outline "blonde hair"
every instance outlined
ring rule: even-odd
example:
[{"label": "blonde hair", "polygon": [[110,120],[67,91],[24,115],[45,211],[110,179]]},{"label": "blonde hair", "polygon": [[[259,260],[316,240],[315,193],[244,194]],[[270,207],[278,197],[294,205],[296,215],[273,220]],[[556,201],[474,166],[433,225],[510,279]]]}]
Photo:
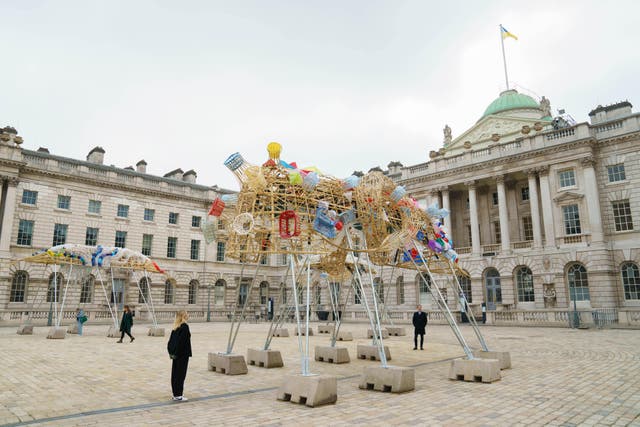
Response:
[{"label": "blonde hair", "polygon": [[188,317],[188,313],[184,310],[181,310],[176,313],[175,322],[174,320],[173,330],[177,330],[182,324],[187,322]]}]

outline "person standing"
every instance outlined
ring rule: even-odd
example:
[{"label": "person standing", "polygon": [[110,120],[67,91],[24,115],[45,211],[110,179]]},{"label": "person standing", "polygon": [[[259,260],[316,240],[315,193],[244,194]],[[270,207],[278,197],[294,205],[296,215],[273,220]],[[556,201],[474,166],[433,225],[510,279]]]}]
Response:
[{"label": "person standing", "polygon": [[133,317],[130,309],[128,305],[125,305],[123,314],[120,326],[121,336],[117,343],[122,343],[125,333],[130,337],[130,342],[133,342],[135,338],[131,334],[131,330],[133,323]]},{"label": "person standing", "polygon": [[422,311],[422,306],[418,304],[417,311],[413,313],[413,318],[412,320],[414,328],[414,346],[413,350],[417,350],[418,342],[418,335],[420,335],[420,350],[423,350],[424,338],[425,332],[425,328],[428,322],[428,318],[426,313]]},{"label": "person standing", "polygon": [[466,311],[467,305],[466,303],[466,299],[462,291],[459,294],[459,303],[461,318],[461,323],[468,323],[468,319]]},{"label": "person standing", "polygon": [[189,327],[187,321],[189,317],[187,311],[181,310],[177,312],[172,331],[167,345],[167,349],[172,360],[171,381],[172,391],[173,395],[172,400],[177,401],[185,401],[189,400],[183,395],[184,382],[186,377],[189,359],[192,355],[191,342],[190,338],[191,336]]},{"label": "person standing", "polygon": [[486,324],[486,302],[482,302],[481,306],[482,316],[482,323],[485,324]]},{"label": "person standing", "polygon": [[77,308],[76,311],[77,328],[77,332],[79,336],[82,336],[83,332],[83,323],[86,322],[87,318],[82,308]]}]

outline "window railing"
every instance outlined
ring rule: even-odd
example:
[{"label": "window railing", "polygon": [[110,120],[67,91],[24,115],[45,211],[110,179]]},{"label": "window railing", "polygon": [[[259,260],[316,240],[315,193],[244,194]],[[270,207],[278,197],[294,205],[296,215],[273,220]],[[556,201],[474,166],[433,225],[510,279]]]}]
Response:
[{"label": "window railing", "polygon": [[566,128],[568,129],[563,129],[553,132],[550,133],[546,135],[546,139],[549,141],[563,138],[575,135],[575,128]]},{"label": "window railing", "polygon": [[533,241],[521,241],[517,242],[512,242],[512,248],[514,249],[518,249],[531,248],[533,244]]}]

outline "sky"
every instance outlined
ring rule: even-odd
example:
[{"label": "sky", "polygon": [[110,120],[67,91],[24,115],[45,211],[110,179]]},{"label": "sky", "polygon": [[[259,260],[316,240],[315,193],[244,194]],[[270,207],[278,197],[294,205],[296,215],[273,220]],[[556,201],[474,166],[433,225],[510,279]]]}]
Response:
[{"label": "sky", "polygon": [[238,190],[238,182],[222,162],[237,151],[251,164],[261,164],[268,159],[266,144],[275,140],[283,146],[281,158],[302,167],[316,166],[323,172],[340,178],[397,160],[406,166],[427,162],[429,151],[441,148],[445,123],[451,127],[454,138],[470,128],[505,87],[499,23],[519,38],[504,40],[511,87],[536,98],[547,96],[554,112],[563,107],[577,122],[588,121],[588,112],[597,106],[626,100],[640,105],[640,24],[640,1],[477,1],[275,0],[238,1],[1,0],[0,38],[2,57],[0,69],[0,126],[13,125],[24,139],[23,148],[35,150],[43,146],[56,155],[83,160],[94,146],[105,149],[105,164],[124,168],[146,159],[148,173],[161,176],[177,168],[196,171],[198,184]]}]

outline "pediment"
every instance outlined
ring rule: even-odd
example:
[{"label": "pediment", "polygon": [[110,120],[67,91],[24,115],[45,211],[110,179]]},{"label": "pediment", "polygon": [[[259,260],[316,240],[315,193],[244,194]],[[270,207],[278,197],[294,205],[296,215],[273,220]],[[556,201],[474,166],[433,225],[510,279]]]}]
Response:
[{"label": "pediment", "polygon": [[574,201],[582,199],[584,196],[584,194],[574,192],[570,191],[566,191],[561,194],[553,198],[554,202],[560,203],[568,201]]}]

